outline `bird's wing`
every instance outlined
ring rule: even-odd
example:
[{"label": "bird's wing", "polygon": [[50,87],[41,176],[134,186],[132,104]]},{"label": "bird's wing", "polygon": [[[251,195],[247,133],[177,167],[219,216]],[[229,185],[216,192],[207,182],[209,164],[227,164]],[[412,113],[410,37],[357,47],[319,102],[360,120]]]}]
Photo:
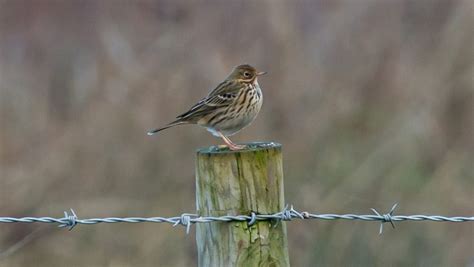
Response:
[{"label": "bird's wing", "polygon": [[223,106],[227,105],[232,102],[236,99],[239,93],[245,86],[244,84],[239,82],[230,80],[226,80],[220,84],[213,90],[208,95],[205,100],[205,104],[211,106]]},{"label": "bird's wing", "polygon": [[193,106],[186,112],[182,114],[177,117],[179,119],[188,121],[192,121],[197,118],[200,118],[212,112],[221,107],[227,106],[235,100],[238,95],[239,91],[242,89],[243,85],[238,85],[241,83],[236,83],[232,81],[225,81],[220,84],[213,90],[209,93],[207,97],[202,99],[198,103]]},{"label": "bird's wing", "polygon": [[227,93],[240,90],[238,89],[240,88],[236,85],[239,84],[235,81],[231,80],[226,80],[222,82],[208,94],[207,98],[209,98],[213,96],[221,95]]}]

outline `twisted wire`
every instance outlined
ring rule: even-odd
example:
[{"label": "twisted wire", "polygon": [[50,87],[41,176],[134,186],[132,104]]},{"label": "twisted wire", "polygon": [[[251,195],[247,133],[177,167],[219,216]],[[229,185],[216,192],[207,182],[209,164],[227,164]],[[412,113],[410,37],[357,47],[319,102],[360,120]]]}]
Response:
[{"label": "twisted wire", "polygon": [[76,226],[80,224],[91,225],[102,223],[167,223],[174,226],[181,225],[186,228],[186,233],[189,233],[192,224],[197,223],[226,222],[247,222],[250,227],[258,221],[290,221],[294,219],[307,220],[311,219],[316,220],[347,220],[376,221],[380,222],[379,234],[383,234],[383,223],[390,223],[393,228],[395,228],[394,222],[411,221],[453,222],[474,222],[474,216],[458,216],[450,217],[438,215],[392,215],[399,204],[395,204],[388,213],[382,214],[375,209],[371,209],[374,214],[361,215],[353,214],[320,214],[310,213],[306,211],[301,212],[288,205],[281,211],[273,214],[258,214],[253,212],[249,215],[202,216],[195,214],[184,213],[179,216],[171,217],[115,217],[97,218],[79,219],[75,212],[71,208],[70,213],[64,211],[64,217],[60,218],[46,217],[23,217],[19,218],[11,217],[0,217],[0,223],[43,223],[56,224],[60,227],[65,227],[71,230]]}]

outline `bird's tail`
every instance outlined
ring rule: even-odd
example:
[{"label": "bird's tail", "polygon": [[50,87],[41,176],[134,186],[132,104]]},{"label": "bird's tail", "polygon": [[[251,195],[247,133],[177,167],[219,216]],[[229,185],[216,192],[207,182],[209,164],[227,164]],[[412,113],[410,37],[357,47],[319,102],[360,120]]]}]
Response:
[{"label": "bird's tail", "polygon": [[147,132],[147,135],[151,136],[163,130],[179,125],[189,123],[184,121],[178,120],[177,120],[170,123],[163,127],[151,130]]}]

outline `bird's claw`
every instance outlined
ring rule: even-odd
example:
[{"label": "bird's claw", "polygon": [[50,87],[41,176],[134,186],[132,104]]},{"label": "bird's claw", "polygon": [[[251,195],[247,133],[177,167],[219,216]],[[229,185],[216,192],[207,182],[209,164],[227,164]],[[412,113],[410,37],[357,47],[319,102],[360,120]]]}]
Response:
[{"label": "bird's claw", "polygon": [[246,148],[246,145],[242,145],[232,144],[234,145],[230,145],[228,146],[230,150],[234,151],[238,150],[242,150],[242,149]]}]

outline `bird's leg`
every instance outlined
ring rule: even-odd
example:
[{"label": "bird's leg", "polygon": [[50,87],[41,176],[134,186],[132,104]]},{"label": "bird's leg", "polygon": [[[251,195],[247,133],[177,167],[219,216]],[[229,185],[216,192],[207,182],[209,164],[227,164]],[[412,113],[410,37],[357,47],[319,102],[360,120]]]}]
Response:
[{"label": "bird's leg", "polygon": [[238,145],[232,142],[229,138],[225,136],[220,132],[218,132],[220,136],[224,141],[226,143],[230,150],[239,150],[245,148],[245,145]]},{"label": "bird's leg", "polygon": [[224,142],[229,146],[230,150],[240,150],[245,148],[247,146],[243,145],[240,145],[233,143],[230,139],[226,137],[225,139],[224,137]]}]

